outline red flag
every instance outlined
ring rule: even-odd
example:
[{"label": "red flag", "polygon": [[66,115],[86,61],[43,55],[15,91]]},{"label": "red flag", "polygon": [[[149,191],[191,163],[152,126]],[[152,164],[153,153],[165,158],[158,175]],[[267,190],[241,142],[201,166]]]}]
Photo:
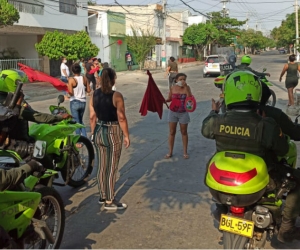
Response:
[{"label": "red flag", "polygon": [[26,74],[30,82],[39,81],[44,82],[48,82],[52,84],[57,90],[62,91],[68,91],[68,89],[67,84],[56,78],[46,74],[40,71],[38,71],[30,67],[20,63],[18,63],[18,65],[20,68],[20,70],[24,71]]},{"label": "red flag", "polygon": [[147,73],[149,77],[148,81],[148,85],[143,98],[141,106],[139,112],[140,112],[142,116],[146,116],[147,112],[148,111],[157,112],[161,120],[162,116],[163,108],[163,104],[166,103],[164,98],[152,77],[152,74],[147,69]]}]

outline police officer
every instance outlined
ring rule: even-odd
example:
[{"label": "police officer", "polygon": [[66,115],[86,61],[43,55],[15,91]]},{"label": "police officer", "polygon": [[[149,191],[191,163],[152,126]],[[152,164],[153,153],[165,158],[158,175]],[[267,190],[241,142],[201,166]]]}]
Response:
[{"label": "police officer", "polygon": [[249,67],[252,61],[251,57],[248,55],[244,55],[241,59],[241,64],[237,66],[236,67],[237,70],[246,70],[251,72],[258,76],[269,76],[270,78],[270,74],[268,73],[266,73],[258,72],[254,70],[250,67]]},{"label": "police officer", "polygon": [[[281,131],[280,127],[273,118],[260,116],[257,112],[258,106],[261,100],[262,90],[261,84],[256,75],[249,71],[236,71],[227,77],[225,84],[225,102],[227,106],[226,114],[218,115],[219,110],[218,103],[212,100],[212,110],[208,116],[204,120],[202,126],[202,135],[207,138],[216,140],[216,144],[217,152],[229,150],[236,151],[241,151],[257,155],[263,158],[267,164],[270,170],[277,160],[277,156],[283,156],[289,151],[289,145],[285,136]],[[280,242],[289,242],[295,239],[300,240],[300,229],[294,226],[300,210],[300,194],[299,185],[288,194],[283,212],[282,222],[279,233],[277,237]]]},{"label": "police officer", "polygon": [[[55,115],[44,113],[39,112],[32,109],[30,105],[24,100],[21,104],[20,114],[16,124],[11,130],[8,135],[9,139],[9,145],[5,146],[5,149],[9,149],[17,152],[22,158],[28,155],[28,143],[33,143],[35,140],[28,135],[29,126],[28,121],[39,123],[49,123],[47,124],[55,123],[60,121],[72,117],[68,114],[60,115]],[[19,71],[13,70],[3,70],[0,74],[0,103],[3,103],[6,99],[9,92],[15,92],[17,86],[16,84],[16,80],[22,80],[22,76],[19,75]]]}]

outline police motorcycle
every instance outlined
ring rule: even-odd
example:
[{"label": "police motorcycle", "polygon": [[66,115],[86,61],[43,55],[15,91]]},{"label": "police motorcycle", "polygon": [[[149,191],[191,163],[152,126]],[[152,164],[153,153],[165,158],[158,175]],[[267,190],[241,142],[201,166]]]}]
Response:
[{"label": "police motorcycle", "polygon": [[[220,76],[214,79],[214,85],[221,90],[221,94],[219,96],[220,109],[222,113],[225,113],[226,109],[224,101],[223,85],[226,78],[228,74],[230,74],[233,70],[234,72],[234,68],[232,64],[226,64],[228,63],[224,64],[221,64],[220,67]],[[269,99],[266,104],[267,105],[271,106],[275,106],[276,102],[276,96],[275,92],[271,89],[270,88],[271,95]],[[258,78],[268,86],[273,86],[273,84],[264,76],[262,76]],[[265,68],[264,67],[263,72],[266,72],[267,69]]]},{"label": "police motorcycle", "polygon": [[[26,178],[24,182],[15,187],[11,190],[0,192],[0,225],[5,231],[10,239],[10,248],[29,248],[36,249],[59,248],[63,237],[65,222],[65,214],[63,201],[58,192],[51,187],[57,171],[47,169],[41,173],[36,172]],[[4,146],[9,139],[7,133],[12,126],[14,126],[15,122],[18,117],[18,113],[15,108],[23,83],[17,80],[17,87],[15,93],[9,93],[3,105],[0,105],[0,125],[1,129],[0,136],[0,168],[7,170],[18,167],[26,163],[16,152],[10,150],[6,150]],[[29,157],[26,160],[37,159],[41,159],[45,156],[46,145],[46,141],[37,141],[28,146]]]}]

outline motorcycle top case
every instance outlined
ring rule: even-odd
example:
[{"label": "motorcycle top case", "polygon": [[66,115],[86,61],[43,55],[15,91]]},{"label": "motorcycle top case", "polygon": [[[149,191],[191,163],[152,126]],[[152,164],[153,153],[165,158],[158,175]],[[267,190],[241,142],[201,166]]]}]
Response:
[{"label": "motorcycle top case", "polygon": [[[245,203],[256,201],[262,196],[269,181],[269,177],[267,167],[264,161],[261,157],[251,154],[233,151],[223,151],[215,154],[209,163],[208,169],[205,181],[213,196],[222,203],[223,198],[230,199],[227,197],[220,197],[224,194],[233,194],[235,198],[233,198],[235,205],[245,205]],[[239,196],[243,196],[243,200],[240,200]]]}]

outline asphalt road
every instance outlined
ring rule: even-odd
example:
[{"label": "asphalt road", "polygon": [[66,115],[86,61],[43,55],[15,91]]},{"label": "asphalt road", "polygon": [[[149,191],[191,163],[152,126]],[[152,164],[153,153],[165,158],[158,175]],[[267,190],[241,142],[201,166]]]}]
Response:
[{"label": "asphalt road", "polygon": [[[97,166],[96,162],[90,179],[86,185],[77,189],[69,187],[57,187],[64,200],[67,217],[65,232],[61,248],[74,249],[109,248],[122,249],[173,249],[177,248],[188,249],[217,249],[222,248],[221,234],[211,215],[215,207],[207,188],[203,183],[205,166],[207,161],[215,151],[214,141],[206,139],[200,133],[202,121],[211,110],[211,98],[218,99],[220,91],[213,85],[213,77],[202,78],[202,66],[197,66],[180,70],[188,75],[187,81],[197,101],[197,108],[191,115],[191,122],[188,127],[189,143],[188,151],[190,159],[184,159],[180,131],[177,132],[173,158],[164,160],[164,156],[168,151],[168,133],[167,110],[165,106],[161,121],[156,113],[149,112],[144,118],[139,113],[141,101],[147,85],[147,75],[132,72],[118,76],[116,87],[124,95],[131,140],[131,147],[123,150],[119,167],[120,171],[119,178],[117,182],[117,198],[128,204],[128,209],[114,213],[105,211],[97,202],[99,198],[96,176]],[[261,72],[264,67],[271,75],[270,79],[274,84],[273,89],[277,96],[277,107],[284,109],[287,102],[287,93],[283,83],[278,83],[279,75],[287,59],[287,55],[281,55],[275,51],[253,56],[252,68]],[[55,104],[55,94],[31,97],[30,102],[35,109],[45,112],[50,104]],[[168,95],[167,81],[162,73],[157,73],[152,75],[164,97]],[[300,241],[287,246],[279,245],[274,239],[266,248],[300,248]],[[89,132],[88,108],[85,114],[85,122]],[[64,106],[69,107],[69,103],[65,101]]]}]

